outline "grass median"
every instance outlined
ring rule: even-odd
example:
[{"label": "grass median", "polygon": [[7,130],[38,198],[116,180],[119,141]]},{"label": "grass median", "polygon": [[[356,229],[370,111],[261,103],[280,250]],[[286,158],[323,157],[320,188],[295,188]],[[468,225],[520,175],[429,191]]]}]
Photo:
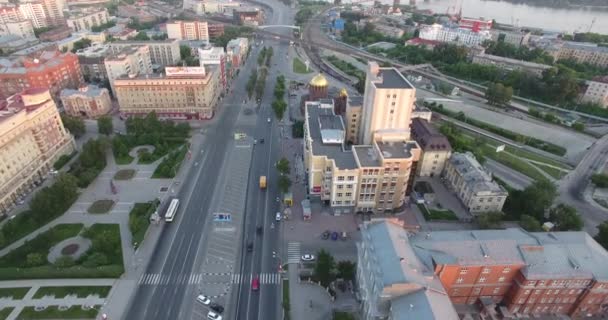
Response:
[{"label": "grass median", "polygon": [[312,72],[312,70],[308,69],[307,68],[305,64],[298,58],[294,58],[292,67],[294,72],[300,74],[307,74]]},{"label": "grass median", "polygon": [[31,288],[29,287],[13,287],[11,288],[0,288],[0,298],[11,298],[15,300],[19,300],[23,298]]},{"label": "grass median", "polygon": [[40,311],[36,311],[34,308],[36,307],[25,307],[17,317],[17,320],[47,319],[95,319],[99,312],[98,308],[101,306],[95,306],[95,308],[91,308],[83,309],[81,305],[72,306],[65,310],[59,310],[59,306],[52,306]]},{"label": "grass median", "polygon": [[7,319],[11,312],[13,311],[14,307],[5,307],[1,309],[0,310],[0,320],[4,320]]},{"label": "grass median", "polygon": [[282,306],[285,314],[284,318],[285,320],[289,320],[290,318],[290,305],[289,284],[289,280],[285,279],[283,279],[282,292]]},{"label": "grass median", "polygon": [[110,286],[53,286],[51,287],[40,287],[36,292],[33,297],[33,299],[39,299],[45,296],[54,296],[54,298],[60,299],[65,297],[69,295],[75,295],[79,298],[85,298],[91,295],[97,295],[101,298],[107,297],[112,287]]},{"label": "grass median", "polygon": [[150,217],[155,211],[159,205],[159,201],[152,201],[147,203],[136,203],[133,208],[129,214],[129,228],[131,232],[132,236],[132,245],[136,248],[141,244],[144,238],[146,232],[150,224]]}]

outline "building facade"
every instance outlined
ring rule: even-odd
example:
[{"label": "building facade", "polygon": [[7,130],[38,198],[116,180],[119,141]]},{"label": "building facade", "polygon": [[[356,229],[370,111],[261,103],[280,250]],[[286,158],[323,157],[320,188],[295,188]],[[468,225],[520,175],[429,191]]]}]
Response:
[{"label": "building facade", "polygon": [[72,53],[62,53],[58,51],[42,51],[31,55],[5,61],[0,68],[0,98],[5,99],[10,96],[29,88],[44,88],[49,89],[52,95],[56,98],[62,89],[69,88],[79,88],[83,83],[83,77],[79,66],[78,57]]},{"label": "building facade", "polygon": [[229,41],[226,47],[227,54],[233,70],[234,69],[238,68],[246,58],[248,53],[249,47],[249,42],[247,38],[237,38]]},{"label": "building facade", "polygon": [[595,78],[591,81],[587,81],[587,87],[582,99],[582,101],[597,104],[605,108],[608,107],[608,76]]},{"label": "building facade", "polygon": [[109,113],[112,108],[112,102],[108,90],[94,85],[87,85],[76,90],[72,89],[65,89],[61,91],[60,98],[65,111],[69,115],[77,117],[90,118],[97,118]]},{"label": "building facade", "polygon": [[511,44],[517,47],[524,46],[528,46],[530,39],[531,33],[528,31],[516,30],[510,31],[495,29],[490,30],[492,40],[498,42],[503,42]]},{"label": "building facade", "polygon": [[544,71],[553,68],[552,66],[543,64],[508,58],[493,55],[485,54],[475,54],[472,59],[473,63],[485,65],[491,65],[504,70],[511,71],[515,70],[519,71],[523,71],[532,74],[537,77],[542,77]]},{"label": "building facade", "polygon": [[469,47],[473,47],[478,46],[486,40],[490,40],[491,38],[490,32],[486,30],[476,31],[465,28],[458,28],[448,27],[437,24],[425,25],[420,27],[419,38],[426,40],[460,44]]},{"label": "building facade", "polygon": [[189,40],[201,40],[209,43],[210,36],[209,35],[209,25],[207,21],[182,21],[179,20],[170,22],[166,24],[168,39]]},{"label": "building facade", "polygon": [[113,53],[118,53],[123,47],[137,45],[145,45],[149,47],[150,56],[152,64],[159,67],[166,66],[174,66],[178,64],[181,59],[180,50],[180,42],[176,39],[167,39],[169,40],[153,41],[116,41],[111,43],[110,47]]},{"label": "building facade", "polygon": [[107,79],[107,73],[105,63],[104,64],[105,57],[111,54],[111,52],[108,45],[95,45],[90,47],[79,50],[75,53],[77,54],[81,70],[83,77],[89,81],[97,80],[99,81]]},{"label": "building facade", "polygon": [[366,222],[361,227],[361,241],[357,243],[357,283],[360,295],[362,319],[367,320],[378,320],[382,319],[401,320],[419,319],[423,320],[455,320],[460,319],[447,293],[439,279],[435,274],[435,270],[421,262],[408,241],[409,233],[401,226],[388,221],[381,222]]},{"label": "building facade", "polygon": [[0,23],[13,22],[15,21],[24,20],[25,18],[20,11],[18,6],[15,5],[3,4],[1,5],[0,6]]},{"label": "building facade", "polygon": [[551,48],[547,51],[557,60],[572,59],[580,63],[587,63],[604,68],[608,66],[608,48],[599,46],[593,43],[565,42]]},{"label": "building facade", "polygon": [[201,66],[206,66],[213,65],[217,66],[220,73],[220,82],[223,89],[225,90],[227,86],[227,78],[230,77],[227,73],[228,73],[226,60],[226,54],[223,47],[216,47],[206,46],[208,47],[199,48],[197,49],[200,65]]},{"label": "building facade", "polygon": [[415,101],[415,89],[403,75],[394,68],[381,68],[376,62],[369,62],[366,77],[365,90],[363,98],[361,127],[359,131],[359,142],[367,145],[371,144],[373,140],[381,139],[382,136],[401,136],[408,140],[409,138],[411,115]]},{"label": "building facade", "polygon": [[20,37],[24,39],[35,39],[34,30],[32,24],[29,20],[20,20],[16,21],[9,21],[4,23],[0,23],[0,35],[15,35]]},{"label": "building facade", "polygon": [[444,168],[446,163],[450,157],[452,151],[451,146],[447,138],[436,129],[426,120],[419,118],[414,118],[412,121],[411,128],[412,138],[418,143],[422,150],[422,155],[417,167],[418,171],[417,174],[420,176],[427,177],[440,176]]},{"label": "building facade", "polygon": [[12,96],[0,103],[0,212],[6,214],[21,199],[37,185],[41,184],[43,179],[51,169],[55,161],[62,155],[71,153],[75,147],[74,139],[64,128],[56,106],[48,90],[31,88],[17,95]]},{"label": "building facade", "polygon": [[462,17],[459,21],[458,23],[460,28],[470,29],[471,30],[475,32],[484,31],[488,31],[492,29],[493,21],[491,20],[480,18],[479,19],[466,17]]},{"label": "building facade", "polygon": [[446,183],[456,194],[471,214],[478,214],[484,212],[501,211],[508,194],[504,188],[492,180],[491,174],[486,171],[470,152],[464,153],[453,153],[447,162],[443,174]]},{"label": "building facade", "polygon": [[162,118],[179,119],[209,119],[213,117],[220,90],[219,76],[210,72],[205,72],[205,67],[165,67],[166,74],[141,75],[137,76],[133,75],[119,78],[114,81],[115,95],[118,101],[121,116],[138,116],[145,115],[153,111]]},{"label": "building facade", "polygon": [[113,93],[116,93],[114,85],[115,80],[124,76],[135,75],[133,76],[153,74],[152,65],[149,46],[144,45],[122,46],[122,50],[114,54],[107,56],[104,60],[107,78],[110,82]]},{"label": "building facade", "polygon": [[359,139],[359,132],[361,125],[361,113],[363,102],[363,97],[359,96],[348,96],[345,114],[346,128],[346,140],[349,144],[353,145],[360,144]]},{"label": "building facade", "polygon": [[263,13],[260,9],[252,7],[246,8],[248,7],[238,7],[233,10],[233,17],[234,23],[239,25],[258,26],[263,20]]},{"label": "building facade", "polygon": [[85,10],[77,12],[75,11],[70,13],[70,16],[67,20],[67,25],[74,31],[91,30],[91,28],[102,25],[108,23],[110,17],[107,9],[104,8],[102,9]]},{"label": "building facade", "polygon": [[58,27],[48,31],[39,34],[39,39],[42,41],[52,42],[61,40],[70,37],[72,33],[72,29],[66,26],[62,27]]},{"label": "building facade", "polygon": [[22,17],[28,20],[33,24],[34,28],[42,28],[50,26],[49,19],[43,1],[29,1],[27,2],[21,2],[19,5],[19,11]]}]

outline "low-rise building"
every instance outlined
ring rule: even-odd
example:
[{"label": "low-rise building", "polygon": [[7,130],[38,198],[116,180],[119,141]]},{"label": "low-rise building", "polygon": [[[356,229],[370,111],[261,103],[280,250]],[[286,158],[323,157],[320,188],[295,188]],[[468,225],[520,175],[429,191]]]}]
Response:
[{"label": "low-rise building", "polygon": [[440,176],[444,168],[446,163],[450,157],[452,151],[451,146],[447,138],[442,134],[427,121],[419,118],[412,119],[411,129],[412,137],[422,149],[422,155],[417,167],[418,171],[417,174],[424,177],[429,176]]},{"label": "low-rise building", "polygon": [[572,59],[580,63],[587,63],[601,67],[608,67],[608,47],[599,46],[593,43],[571,42],[562,42],[549,47],[547,51],[557,60]]},{"label": "low-rise building", "polygon": [[587,81],[587,87],[582,99],[582,101],[597,104],[605,108],[608,107],[608,76],[594,78],[592,81]]},{"label": "low-rise building", "polygon": [[137,45],[139,46],[144,45],[149,47],[151,61],[155,68],[165,66],[174,66],[178,64],[181,59],[180,50],[180,42],[176,39],[168,39],[166,40],[161,40],[155,41],[151,40],[139,41],[134,40],[124,41],[116,41],[111,43],[110,47],[113,53],[117,53],[121,51],[123,47]]},{"label": "low-rise building", "polygon": [[427,264],[417,256],[417,251],[409,240],[411,234],[401,226],[385,220],[368,222],[363,224],[361,230],[361,241],[357,243],[357,283],[359,290],[363,320],[375,320],[380,319],[403,320],[417,319],[432,320],[456,320],[460,319],[433,266]]},{"label": "low-rise building", "polygon": [[527,46],[530,40],[531,33],[529,31],[517,30],[510,31],[497,29],[490,30],[492,40],[497,42],[501,42],[508,43],[517,47],[523,46]]},{"label": "low-rise building", "polygon": [[115,95],[118,101],[121,116],[142,116],[154,111],[160,118],[179,119],[209,119],[213,117],[215,108],[220,91],[219,76],[212,72],[206,72],[204,67],[165,67],[165,74],[133,75],[119,78],[114,81]]},{"label": "low-rise building", "polygon": [[75,147],[74,139],[65,129],[61,121],[56,105],[47,89],[31,88],[10,97],[0,103],[0,213],[5,214],[14,207],[16,203],[37,185],[41,184],[43,179],[51,169],[55,161],[62,155],[71,153]]},{"label": "low-rise building", "polygon": [[227,76],[228,78],[226,67],[226,54],[223,47],[217,47],[205,46],[207,47],[198,48],[198,54],[200,66],[216,65],[220,74],[220,83],[225,91],[227,84]]},{"label": "low-rise building", "polygon": [[239,67],[246,57],[249,49],[249,43],[247,38],[238,38],[230,40],[227,44],[226,49],[229,60],[231,64],[231,69],[235,69]]},{"label": "low-rise building", "polygon": [[106,8],[100,9],[90,9],[77,11],[72,9],[70,12],[70,16],[67,20],[67,25],[74,31],[91,30],[91,28],[102,25],[108,23],[110,17],[108,12]]},{"label": "low-rise building", "polygon": [[48,31],[44,32],[39,35],[39,39],[42,41],[52,42],[57,41],[70,37],[72,33],[72,29],[66,26],[59,26]]},{"label": "low-rise building", "polygon": [[82,34],[75,33],[70,36],[70,37],[56,41],[54,42],[61,51],[66,52],[71,52],[77,42],[82,41],[84,38]]},{"label": "low-rise building", "polygon": [[24,39],[36,39],[34,32],[33,26],[29,20],[19,20],[17,21],[9,21],[4,23],[0,23],[0,35],[14,35],[20,37]]},{"label": "low-rise building", "polygon": [[257,8],[251,7],[238,7],[233,10],[233,19],[235,24],[241,25],[258,26],[263,20],[263,11]]},{"label": "low-rise building", "polygon": [[81,49],[76,52],[82,73],[84,78],[90,81],[96,80],[97,81],[101,81],[107,79],[107,74],[106,67],[104,62],[105,58],[111,54],[110,49],[108,45],[95,45],[82,49]]},{"label": "low-rise building", "polygon": [[149,46],[144,45],[134,45],[130,46],[121,47],[121,50],[106,57],[104,61],[107,77],[110,82],[113,93],[116,93],[114,85],[115,80],[124,76],[150,75],[153,72]]},{"label": "low-rise building", "polygon": [[441,43],[441,42],[434,40],[430,40],[418,38],[414,38],[407,40],[404,45],[406,46],[410,46],[423,47],[430,50],[435,49],[433,48]]},{"label": "low-rise building", "polygon": [[65,89],[61,91],[60,98],[65,111],[69,115],[77,117],[92,118],[97,118],[110,112],[112,108],[112,104],[109,92],[106,88],[101,88],[94,85],[87,85],[76,90],[72,89]]},{"label": "low-rise building", "polygon": [[385,24],[375,24],[374,26],[374,30],[384,35],[385,36],[393,38],[400,38],[404,35],[405,31],[403,29],[389,25]]},{"label": "low-rise building", "polygon": [[491,174],[486,171],[470,152],[464,153],[453,153],[447,162],[443,174],[446,183],[456,194],[471,214],[478,214],[484,212],[497,211],[501,211],[508,194],[504,188],[492,180]]},{"label": "low-rise building", "polygon": [[492,29],[493,21],[490,19],[478,18],[463,17],[459,20],[458,24],[460,28],[470,29],[471,30],[475,32],[482,31],[488,31]]},{"label": "low-rise building", "polygon": [[518,71],[523,71],[534,75],[538,77],[542,77],[544,71],[552,68],[552,66],[543,64],[508,58],[494,55],[485,54],[475,54],[472,59],[472,62],[478,64],[495,66],[501,69],[509,71],[517,70]]},{"label": "low-rise building", "polygon": [[22,38],[16,35],[0,35],[0,53],[6,55],[11,53],[29,48],[34,45],[38,43],[38,40],[29,38],[29,39]]},{"label": "low-rise building", "polygon": [[474,47],[479,45],[486,40],[490,40],[491,38],[490,32],[486,30],[476,31],[465,28],[460,28],[448,27],[437,24],[425,25],[420,27],[419,38],[427,40],[460,44],[469,47]]}]

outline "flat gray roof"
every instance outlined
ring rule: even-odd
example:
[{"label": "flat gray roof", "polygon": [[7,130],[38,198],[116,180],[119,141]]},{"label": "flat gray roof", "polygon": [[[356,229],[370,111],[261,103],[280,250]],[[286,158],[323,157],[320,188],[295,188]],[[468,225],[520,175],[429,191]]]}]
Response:
[{"label": "flat gray roof", "polygon": [[352,149],[362,167],[377,167],[382,166],[379,157],[374,153],[376,153],[372,145],[357,145],[352,147]]},{"label": "flat gray roof", "polygon": [[419,147],[415,142],[411,141],[412,142],[377,142],[379,148],[384,158],[393,159],[397,159],[410,158],[412,155],[411,150]]},{"label": "flat gray roof", "polygon": [[380,68],[378,76],[382,78],[382,82],[373,82],[377,88],[388,89],[413,89],[413,87],[405,77],[398,71],[394,68]]}]

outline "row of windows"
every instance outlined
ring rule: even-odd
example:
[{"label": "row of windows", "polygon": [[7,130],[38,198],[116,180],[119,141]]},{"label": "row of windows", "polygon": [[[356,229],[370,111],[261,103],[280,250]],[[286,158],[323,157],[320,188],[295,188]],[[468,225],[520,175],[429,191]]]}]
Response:
[{"label": "row of windows", "polygon": [[[459,272],[462,275],[466,275],[468,272],[468,268],[464,267],[460,269]],[[491,268],[485,267],[486,268],[482,269],[482,273],[485,274],[491,273]],[[509,267],[506,267],[502,269],[502,273],[506,273],[505,274],[510,272],[513,270]]]}]

